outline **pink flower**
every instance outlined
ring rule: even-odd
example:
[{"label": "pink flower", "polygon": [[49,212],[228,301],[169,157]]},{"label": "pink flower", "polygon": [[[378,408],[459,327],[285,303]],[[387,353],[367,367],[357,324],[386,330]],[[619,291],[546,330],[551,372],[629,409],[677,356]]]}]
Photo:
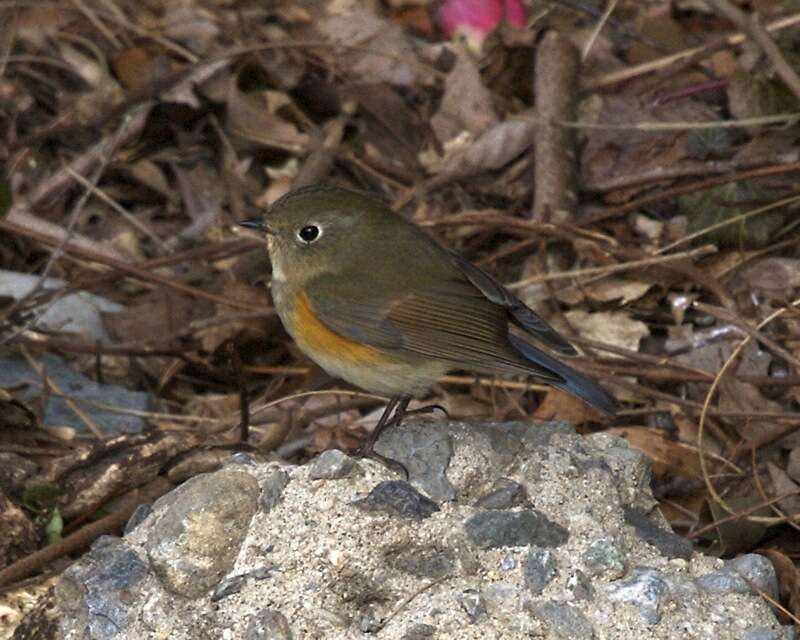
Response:
[{"label": "pink flower", "polygon": [[524,28],[526,23],[525,10],[521,0],[445,0],[440,6],[437,15],[441,27],[449,38],[460,33],[466,36],[468,40],[475,40],[479,45],[489,33],[503,21],[516,28]]}]

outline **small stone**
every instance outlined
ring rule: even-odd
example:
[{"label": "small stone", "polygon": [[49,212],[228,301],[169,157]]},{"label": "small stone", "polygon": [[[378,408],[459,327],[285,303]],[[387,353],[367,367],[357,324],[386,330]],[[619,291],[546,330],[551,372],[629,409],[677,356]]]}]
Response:
[{"label": "small stone", "polygon": [[288,484],[290,480],[289,474],[282,469],[276,468],[266,476],[261,486],[261,504],[266,514],[272,511],[280,502],[282,498],[284,489]]},{"label": "small stone", "polygon": [[650,625],[658,624],[660,617],[660,607],[668,591],[668,584],[660,572],[654,569],[646,567],[636,567],[631,575],[623,580],[610,584],[606,588],[609,599],[616,601],[631,603],[637,607],[643,620]]},{"label": "small stone", "polygon": [[229,461],[233,464],[247,466],[256,466],[256,461],[250,453],[241,451],[237,451],[232,454]]},{"label": "small stone", "polygon": [[429,517],[440,509],[437,504],[419,492],[406,481],[383,481],[374,487],[368,496],[351,504],[362,511],[371,512],[377,511],[400,517],[419,520]]},{"label": "small stone", "polygon": [[312,480],[327,479],[341,479],[350,476],[356,468],[356,461],[341,451],[334,449],[323,451],[315,461],[309,475]]},{"label": "small stone", "polygon": [[252,475],[228,467],[214,473],[197,475],[155,502],[153,517],[157,518],[145,546],[152,567],[166,588],[175,593],[190,598],[199,597],[215,586],[232,568],[247,533],[248,526],[258,507],[259,484]]},{"label": "small stone", "polygon": [[566,588],[575,600],[591,600],[594,595],[594,589],[592,585],[591,580],[586,574],[579,570],[577,570],[568,577],[566,584]]},{"label": "small stone", "polygon": [[479,592],[473,589],[466,589],[459,597],[459,603],[461,607],[466,613],[471,622],[475,623],[480,617],[486,613],[486,609],[484,601]]},{"label": "small stone", "polygon": [[543,547],[556,547],[568,541],[569,534],[566,529],[551,521],[538,510],[528,509],[520,511],[497,510],[481,512],[469,518],[464,524],[467,537],[470,542],[481,549],[518,546],[525,546],[533,544]]},{"label": "small stone", "polygon": [[477,500],[474,505],[475,508],[486,510],[489,509],[509,509],[513,507],[529,504],[528,495],[524,486],[517,482],[506,478],[502,478],[495,483],[495,485],[492,490]]},{"label": "small stone", "polygon": [[505,555],[501,560],[500,565],[502,570],[506,571],[510,571],[516,568],[517,564],[515,558],[509,555]]},{"label": "small stone", "polygon": [[152,503],[149,502],[138,505],[128,520],[123,531],[123,535],[127,535],[131,532],[149,516],[152,512]]},{"label": "small stone", "polygon": [[265,608],[258,613],[252,616],[245,632],[245,640],[292,640],[293,636],[288,621],[284,615],[278,611],[273,609]]},{"label": "small stone", "polygon": [[230,595],[240,592],[248,576],[244,574],[240,574],[222,580],[214,589],[209,599],[213,602],[219,601]]},{"label": "small stone", "polygon": [[746,594],[760,590],[765,592],[773,598],[778,598],[778,583],[773,565],[766,557],[756,554],[746,554],[726,562],[721,570],[696,578],[695,583],[700,589],[706,592],[719,594],[732,593]]},{"label": "small stone", "polygon": [[434,500],[440,502],[449,501],[455,498],[455,490],[447,477],[446,472],[453,454],[453,447],[450,435],[438,429],[432,429],[423,423],[409,423],[398,429],[384,430],[374,448],[378,453],[403,464],[408,473],[408,480],[423,491]]},{"label": "small stone", "polygon": [[273,565],[264,565],[251,570],[247,575],[258,581],[270,578],[273,571],[277,568]]},{"label": "small stone", "polygon": [[602,576],[613,581],[625,575],[626,563],[626,555],[612,539],[603,537],[597,539],[591,543],[582,556],[583,563],[588,573],[593,576]]},{"label": "small stone", "polygon": [[624,513],[625,522],[632,526],[639,538],[655,547],[666,558],[680,558],[686,560],[690,560],[694,547],[690,541],[674,533],[659,526],[651,520],[643,509],[635,507],[626,507]]},{"label": "small stone", "polygon": [[436,632],[436,628],[430,624],[418,623],[407,629],[401,640],[428,640],[429,638],[433,638]]},{"label": "small stone", "polygon": [[552,581],[558,573],[558,568],[552,550],[533,547],[526,558],[524,569],[524,578],[526,587],[535,595],[539,595],[548,583]]},{"label": "small stone", "polygon": [[538,605],[534,605],[530,607],[535,616],[541,619],[556,636],[565,640],[592,640],[594,636],[594,630],[592,624],[581,611],[571,605],[552,601],[548,601]]},{"label": "small stone", "polygon": [[125,630],[135,619],[137,610],[134,605],[141,590],[140,586],[149,573],[148,564],[123,542],[110,536],[65,570],[54,589],[57,608],[60,612],[58,637],[90,637],[94,640],[109,640]]}]

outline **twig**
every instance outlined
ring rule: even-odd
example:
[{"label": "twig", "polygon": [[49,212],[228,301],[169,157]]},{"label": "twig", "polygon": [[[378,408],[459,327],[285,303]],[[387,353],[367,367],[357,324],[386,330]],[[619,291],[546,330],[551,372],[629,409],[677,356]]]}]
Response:
[{"label": "twig", "polygon": [[[697,446],[702,451],[703,441],[707,417],[710,412],[710,405],[722,378],[727,371],[738,358],[740,354],[753,339],[753,335],[747,335],[742,340],[733,350],[716,375],[714,380],[710,386],[703,403],[698,425],[697,440]],[[704,481],[711,497],[726,511],[730,514],[737,513],[717,491],[710,479],[704,455],[700,455],[699,459]],[[796,309],[800,304],[800,299],[796,299],[787,306],[775,311],[757,325],[756,331],[760,331],[765,326],[791,309]],[[749,520],[768,524],[775,524],[776,518],[770,518],[750,517]],[[797,514],[796,518],[800,520],[800,514]]]},{"label": "twig", "polygon": [[607,4],[606,8],[597,23],[590,36],[587,40],[581,54],[581,61],[585,61],[588,57],[592,47],[599,36],[603,28],[618,4],[618,0],[609,0]]},{"label": "twig", "polygon": [[[717,47],[702,46],[691,48],[654,60],[589,79],[584,85],[584,89],[595,90],[607,88],[617,84],[669,66],[675,63],[689,58],[698,57],[715,51]],[[795,25],[800,24],[800,11],[767,24],[765,28],[768,33],[773,33]],[[743,33],[733,34],[727,38],[727,46],[735,46],[741,44],[747,39]]]},{"label": "twig", "polygon": [[757,44],[772,63],[776,72],[796,97],[800,98],[800,77],[788,63],[766,29],[762,26],[758,19],[758,14],[754,13],[748,16],[745,12],[735,6],[727,0],[707,0],[708,4],[718,13],[726,17]]},{"label": "twig", "polygon": [[574,120],[577,113],[578,72],[580,67],[579,54],[573,45],[555,31],[549,31],[542,39],[537,49],[534,90],[537,119],[543,123],[534,129],[535,163],[534,173],[535,187],[532,219],[539,221],[563,221],[574,216],[577,201],[575,132],[568,128],[557,126],[556,121],[563,119]]}]

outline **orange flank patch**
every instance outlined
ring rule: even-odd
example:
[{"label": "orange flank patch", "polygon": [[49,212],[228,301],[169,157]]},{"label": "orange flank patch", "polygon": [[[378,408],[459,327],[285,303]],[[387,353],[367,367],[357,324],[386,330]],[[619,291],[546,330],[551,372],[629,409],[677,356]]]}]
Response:
[{"label": "orange flank patch", "polygon": [[311,357],[333,358],[355,362],[377,362],[386,360],[386,356],[374,348],[350,340],[333,331],[324,325],[315,315],[305,293],[301,292],[295,297],[293,316],[293,325],[296,343]]}]

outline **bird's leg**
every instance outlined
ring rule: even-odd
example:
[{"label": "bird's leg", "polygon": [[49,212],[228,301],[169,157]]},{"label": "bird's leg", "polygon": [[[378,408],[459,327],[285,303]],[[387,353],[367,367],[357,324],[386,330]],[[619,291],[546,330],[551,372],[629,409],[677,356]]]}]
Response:
[{"label": "bird's leg", "polygon": [[374,446],[381,433],[388,427],[399,425],[411,400],[410,396],[395,396],[389,402],[375,427],[355,453],[357,457],[371,458],[380,462],[389,469],[398,471],[408,479],[408,470],[399,462],[386,457],[374,451]]}]

